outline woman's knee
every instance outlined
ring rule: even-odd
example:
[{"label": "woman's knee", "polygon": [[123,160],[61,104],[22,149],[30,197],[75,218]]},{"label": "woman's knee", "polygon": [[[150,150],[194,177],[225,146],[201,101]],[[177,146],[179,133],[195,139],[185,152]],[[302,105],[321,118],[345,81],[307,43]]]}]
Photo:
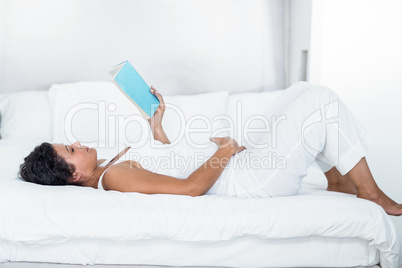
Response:
[{"label": "woman's knee", "polygon": [[314,102],[318,107],[322,107],[322,105],[326,106],[338,100],[339,100],[339,98],[337,94],[330,88],[325,86],[316,86],[309,89],[305,96],[307,102],[314,106]]}]

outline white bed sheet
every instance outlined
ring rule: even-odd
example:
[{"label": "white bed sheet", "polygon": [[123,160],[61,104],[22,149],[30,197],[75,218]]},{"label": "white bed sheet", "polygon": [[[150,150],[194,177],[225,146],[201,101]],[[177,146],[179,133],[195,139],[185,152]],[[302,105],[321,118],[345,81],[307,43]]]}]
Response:
[{"label": "white bed sheet", "polygon": [[[277,242],[289,239],[290,243],[283,246],[289,249],[275,254],[285,267],[305,263],[309,266],[324,266],[323,262],[328,264],[328,255],[313,253],[323,247],[334,255],[340,257],[342,250],[350,254],[350,249],[342,248],[342,239],[358,238],[362,240],[362,248],[368,250],[359,257],[353,256],[353,260],[365,258],[364,263],[357,263],[353,265],[371,265],[375,263],[378,254],[382,267],[398,267],[400,250],[395,228],[387,215],[374,203],[344,195],[316,191],[303,195],[291,197],[266,199],[241,198],[214,196],[191,197],[187,196],[128,194],[111,191],[103,192],[88,188],[78,188],[73,186],[51,187],[38,186],[16,181],[7,183],[3,181],[0,190],[0,215],[8,215],[0,218],[0,239],[4,242],[0,254],[1,261],[21,261],[25,250],[35,248],[44,254],[27,254],[25,261],[50,261],[49,258],[60,259],[68,263],[115,263],[128,260],[112,253],[110,259],[105,261],[96,249],[90,241],[105,241],[96,243],[106,247],[106,241],[115,241],[124,244],[151,243],[155,240],[170,240],[174,244],[182,244],[181,250],[186,249],[190,250],[186,242],[203,245],[220,242],[223,248],[214,255],[203,256],[204,262],[223,264],[237,257],[241,251],[235,249],[247,244],[227,246],[238,239],[249,238],[254,242],[267,240]],[[162,250],[155,250],[154,259],[162,261],[158,264],[181,265],[198,265],[195,258],[197,251],[186,254],[187,258],[178,259]],[[68,253],[64,250],[50,255],[40,249],[45,246],[54,249],[80,240],[86,240],[81,254]],[[300,241],[309,237],[323,241],[313,252],[308,242],[297,248]],[[259,257],[251,258],[256,262],[252,266],[266,266],[270,257],[261,253]],[[328,245],[326,239],[340,239],[334,245],[338,251]],[[228,266],[242,267],[237,260]],[[260,249],[257,242],[254,246],[256,255]],[[289,251],[292,244],[298,250]],[[132,252],[130,247],[120,252]],[[142,252],[136,258],[144,258]],[[294,259],[288,258],[289,254],[293,255]],[[346,258],[342,257],[342,261],[350,261]],[[246,258],[243,263],[251,260]],[[140,259],[138,263],[145,263]]]},{"label": "white bed sheet", "polygon": [[[196,197],[168,195],[147,195],[136,193],[104,192],[92,188],[69,186],[40,186],[10,178],[28,149],[33,149],[30,141],[15,141],[1,144],[8,156],[2,155],[0,182],[0,256],[0,262],[19,261],[57,262],[87,264],[126,263],[172,265],[198,265],[295,267],[306,266],[339,266],[372,265],[380,261],[382,267],[400,267],[400,242],[395,228],[389,217],[377,204],[348,195],[304,188],[299,196],[266,199],[213,196]],[[154,253],[149,258],[149,249]]]}]

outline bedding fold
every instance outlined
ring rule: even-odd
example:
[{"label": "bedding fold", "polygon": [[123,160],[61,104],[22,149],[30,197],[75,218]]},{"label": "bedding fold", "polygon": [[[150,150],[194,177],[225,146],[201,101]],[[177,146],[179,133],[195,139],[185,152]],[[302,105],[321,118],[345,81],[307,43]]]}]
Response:
[{"label": "bedding fold", "polygon": [[372,202],[343,194],[334,194],[323,191],[316,191],[303,195],[273,198],[244,198],[210,195],[196,197],[172,195],[149,195],[137,193],[123,193],[115,191],[102,192],[92,188],[69,186],[42,186],[15,180],[2,181],[0,189],[0,214],[8,217],[0,217],[0,239],[23,245],[37,246],[55,244],[77,239],[108,239],[120,241],[132,241],[156,239],[166,239],[180,241],[195,241],[205,243],[229,240],[248,236],[269,239],[299,238],[312,236],[346,238],[355,237],[368,241],[370,246],[375,247],[379,252],[382,267],[399,267],[400,246],[396,229],[381,207]]}]

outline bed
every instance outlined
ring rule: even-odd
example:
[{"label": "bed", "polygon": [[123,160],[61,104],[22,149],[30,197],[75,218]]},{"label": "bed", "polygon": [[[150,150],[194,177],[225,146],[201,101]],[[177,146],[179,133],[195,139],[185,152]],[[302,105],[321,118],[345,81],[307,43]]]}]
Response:
[{"label": "bed", "polygon": [[[20,181],[16,176],[19,164],[34,146],[44,141],[69,143],[80,140],[83,144],[97,148],[99,158],[105,158],[117,152],[127,144],[139,144],[143,136],[150,137],[149,128],[138,112],[117,90],[109,81],[86,81],[74,83],[55,84],[48,90],[0,94],[0,111],[2,115],[0,147],[0,262],[17,264],[22,262],[91,265],[97,264],[126,265],[209,266],[244,267],[369,267],[378,264],[382,267],[401,267],[399,235],[390,218],[378,205],[351,195],[326,191],[325,178],[316,165],[311,167],[298,196],[271,198],[240,198],[209,195],[197,197],[168,195],[148,195],[136,193],[105,192],[90,188],[70,186],[42,186]],[[238,133],[238,118],[246,121],[272,102],[283,91],[277,90],[266,92],[230,93],[223,91],[199,94],[164,96],[167,107],[163,125],[170,140],[192,134],[197,127],[205,130],[192,136],[194,141],[201,142],[215,132],[224,137],[227,125],[227,116],[234,119],[234,133]],[[188,119],[194,117],[208,119],[210,127],[205,126],[203,120],[193,120],[191,127],[184,127],[184,134],[180,131],[181,113]],[[262,128],[261,121],[255,120],[249,123],[253,128]],[[301,81],[291,86],[296,87],[310,86]],[[235,136],[244,145],[251,141]],[[126,120],[117,120],[122,115]],[[115,122],[126,122],[123,126]]]}]

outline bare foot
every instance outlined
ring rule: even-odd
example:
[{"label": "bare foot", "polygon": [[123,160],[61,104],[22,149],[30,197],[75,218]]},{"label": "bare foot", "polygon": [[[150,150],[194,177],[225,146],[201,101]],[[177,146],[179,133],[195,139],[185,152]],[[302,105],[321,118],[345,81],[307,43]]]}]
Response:
[{"label": "bare foot", "polygon": [[336,183],[328,183],[327,191],[333,191],[351,194],[356,195],[358,194],[357,188],[356,187],[352,180],[345,178],[343,178],[338,180],[337,179]]},{"label": "bare foot", "polygon": [[384,192],[380,189],[380,191],[382,194],[383,195],[387,197],[393,204],[399,207],[402,207],[402,204],[399,204],[393,200],[389,197],[384,194],[386,193],[382,193]]},{"label": "bare foot", "polygon": [[376,203],[382,207],[388,215],[398,216],[402,215],[402,205],[397,203],[390,198],[380,190],[376,193],[372,194],[357,194],[357,197],[369,200]]}]

